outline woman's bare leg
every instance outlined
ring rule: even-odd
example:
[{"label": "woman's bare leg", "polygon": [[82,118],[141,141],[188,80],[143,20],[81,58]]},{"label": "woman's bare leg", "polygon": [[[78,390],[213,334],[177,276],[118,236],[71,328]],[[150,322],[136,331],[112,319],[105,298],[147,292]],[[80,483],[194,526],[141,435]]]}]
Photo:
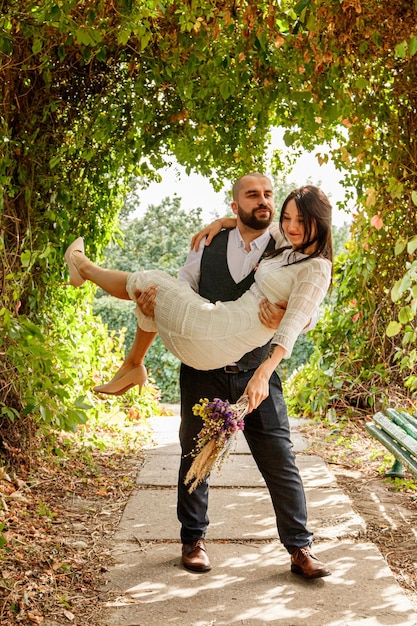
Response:
[{"label": "woman's bare leg", "polygon": [[[143,368],[144,358],[157,333],[155,332],[147,332],[137,327],[134,342],[130,350],[120,368],[109,383],[95,389],[104,393],[110,393],[122,384],[118,381],[123,379],[126,381],[126,375],[130,372],[139,378],[142,374],[143,370],[137,368]],[[138,290],[135,294],[137,298],[137,305],[139,305],[143,313],[153,318],[157,288],[154,285],[146,290],[143,294]]]},{"label": "woman's bare leg", "polygon": [[[70,283],[74,286],[81,286],[85,280],[90,280],[109,294],[120,299],[129,300],[131,299],[126,290],[126,284],[129,273],[116,270],[107,270],[95,264],[84,255],[84,246],[82,238],[79,238],[70,245],[65,254],[65,259],[69,267]],[[147,373],[143,362],[146,354],[157,333],[145,331],[138,327],[133,345],[120,369],[109,383],[93,388],[98,392],[114,395],[119,395],[136,385],[143,386],[147,379]]]},{"label": "woman's bare leg", "polygon": [[127,300],[131,299],[126,290],[126,284],[129,273],[117,270],[109,270],[101,267],[95,264],[81,252],[76,250],[71,253],[71,260],[77,271],[84,280],[88,280],[100,287],[109,294],[119,299]]},{"label": "woman's bare leg", "polygon": [[94,391],[114,395],[120,395],[137,384],[141,388],[147,379],[147,373],[144,364],[144,358],[157,333],[145,331],[138,327],[136,333],[133,345],[124,362],[109,383],[94,388]]}]

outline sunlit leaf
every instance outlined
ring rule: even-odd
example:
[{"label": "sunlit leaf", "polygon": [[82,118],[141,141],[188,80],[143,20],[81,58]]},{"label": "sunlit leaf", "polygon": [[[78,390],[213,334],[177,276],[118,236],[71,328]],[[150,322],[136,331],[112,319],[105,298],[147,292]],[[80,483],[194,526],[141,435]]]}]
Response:
[{"label": "sunlit leaf", "polygon": [[407,245],[407,241],[405,239],[401,239],[397,241],[397,242],[394,249],[394,252],[396,256],[400,255],[405,249]]},{"label": "sunlit leaf", "polygon": [[391,321],[388,325],[388,326],[386,330],[386,335],[389,337],[393,337],[399,334],[402,328],[402,324],[399,324],[401,323],[395,321]]},{"label": "sunlit leaf", "polygon": [[391,298],[393,302],[395,302],[399,300],[402,294],[401,285],[403,280],[399,279],[401,280],[396,281],[394,285],[391,290]]},{"label": "sunlit leaf", "polygon": [[413,254],[417,249],[417,235],[414,237],[408,242],[407,247],[407,251],[409,254]]},{"label": "sunlit leaf", "polygon": [[415,312],[411,306],[405,306],[400,309],[398,315],[399,322],[402,324],[406,324],[410,321],[414,319],[415,315]]},{"label": "sunlit leaf", "polygon": [[22,266],[24,267],[28,267],[30,263],[31,259],[31,252],[30,250],[27,250],[23,251],[20,257]]}]

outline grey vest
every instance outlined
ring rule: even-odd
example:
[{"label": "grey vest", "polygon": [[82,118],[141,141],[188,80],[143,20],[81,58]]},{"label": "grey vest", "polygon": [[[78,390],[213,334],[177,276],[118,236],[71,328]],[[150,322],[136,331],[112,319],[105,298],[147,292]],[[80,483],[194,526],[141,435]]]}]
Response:
[{"label": "grey vest", "polygon": [[[238,283],[235,283],[230,273],[227,262],[227,249],[229,230],[223,230],[214,238],[211,244],[204,249],[201,261],[201,273],[199,285],[199,294],[206,298],[212,302],[234,300],[238,299],[242,294],[246,292],[254,281],[255,270],[252,270],[248,276]],[[269,347],[269,343],[264,346],[256,349],[246,354],[239,360],[237,364],[240,370],[254,369],[260,365],[266,357]],[[270,252],[275,249],[275,241],[271,236],[265,251]]]}]

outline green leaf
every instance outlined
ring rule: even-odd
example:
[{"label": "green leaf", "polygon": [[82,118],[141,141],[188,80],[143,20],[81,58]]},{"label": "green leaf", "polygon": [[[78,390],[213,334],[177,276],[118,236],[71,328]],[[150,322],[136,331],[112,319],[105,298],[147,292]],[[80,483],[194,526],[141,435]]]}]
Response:
[{"label": "green leaf", "polygon": [[53,169],[61,162],[61,155],[59,154],[51,158],[49,162],[49,166],[52,170]]},{"label": "green leaf", "polygon": [[19,413],[15,410],[17,409],[9,408],[5,406],[1,408],[1,414],[7,416],[11,423],[13,423],[15,419],[19,417]]},{"label": "green leaf", "polygon": [[76,39],[78,43],[83,44],[87,46],[92,45],[95,43],[94,39],[91,34],[87,29],[83,28],[78,28],[75,33]]},{"label": "green leaf", "polygon": [[62,44],[60,44],[57,51],[59,60],[61,62],[64,60],[65,56],[65,46]]},{"label": "green leaf", "polygon": [[417,205],[417,191],[412,191],[411,197],[413,202],[416,207]]},{"label": "green leaf", "polygon": [[299,0],[295,6],[294,9],[296,15],[300,16],[300,15],[306,8],[311,2],[311,0]]},{"label": "green leaf", "polygon": [[388,326],[386,330],[386,335],[389,337],[393,337],[397,335],[398,335],[402,328],[402,324],[399,324],[401,323],[395,321],[391,321]]},{"label": "green leaf", "polygon": [[409,332],[405,332],[402,341],[402,345],[406,345],[410,343],[413,343],[413,345],[416,341],[416,337],[417,333],[414,331],[407,331]]},{"label": "green leaf", "polygon": [[74,406],[75,408],[85,410],[89,410],[93,408],[93,406],[85,401],[85,396],[82,396],[77,398],[74,402]]},{"label": "green leaf", "polygon": [[407,247],[407,251],[409,254],[413,254],[416,251],[417,247],[417,235],[416,235],[408,242]]},{"label": "green leaf", "polygon": [[406,58],[407,54],[407,43],[408,42],[404,41],[395,46],[395,56],[399,58]]},{"label": "green leaf", "polygon": [[7,35],[1,34],[0,37],[0,51],[6,54],[12,54],[13,50],[13,42],[11,37]]},{"label": "green leaf", "polygon": [[359,89],[364,89],[369,85],[369,81],[363,77],[358,77],[355,81],[355,86]]},{"label": "green leaf", "polygon": [[410,306],[405,306],[400,309],[398,316],[398,318],[401,323],[402,324],[406,324],[414,319],[415,315],[415,313],[412,307]]},{"label": "green leaf", "polygon": [[51,9],[51,17],[55,20],[59,19],[59,18],[61,14],[61,10],[59,6],[58,5],[54,5]]},{"label": "green leaf", "polygon": [[220,92],[223,98],[223,99],[227,100],[233,93],[234,92],[234,88],[233,84],[230,79],[226,79],[228,80],[221,81],[219,86]]},{"label": "green leaf", "polygon": [[392,288],[391,293],[391,297],[394,302],[398,301],[401,297],[411,286],[411,278],[409,274],[405,274],[402,278],[395,282],[394,286]]},{"label": "green leaf", "polygon": [[405,250],[407,243],[405,239],[399,239],[396,244],[394,250],[395,255],[397,256],[399,255]]},{"label": "green leaf", "polygon": [[20,257],[22,266],[24,267],[28,267],[30,265],[31,255],[31,251],[29,250],[25,250],[21,255]]},{"label": "green leaf", "polygon": [[148,45],[152,35],[150,34],[152,33],[148,32],[140,38],[140,47],[141,51],[144,51],[147,46]]},{"label": "green leaf", "polygon": [[33,44],[32,47],[32,51],[35,55],[39,53],[42,49],[42,41],[39,39],[35,39]]},{"label": "green leaf", "polygon": [[414,55],[417,51],[417,36],[416,38],[415,36],[411,38],[409,42],[409,52],[410,56],[414,56]]},{"label": "green leaf", "polygon": [[120,31],[117,35],[117,40],[120,45],[126,45],[126,44],[131,36],[132,32],[130,28],[129,29],[125,29]]},{"label": "green leaf", "polygon": [[401,285],[402,279],[398,279],[395,283],[391,290],[391,298],[393,302],[395,302],[399,300],[402,294],[401,287]]}]

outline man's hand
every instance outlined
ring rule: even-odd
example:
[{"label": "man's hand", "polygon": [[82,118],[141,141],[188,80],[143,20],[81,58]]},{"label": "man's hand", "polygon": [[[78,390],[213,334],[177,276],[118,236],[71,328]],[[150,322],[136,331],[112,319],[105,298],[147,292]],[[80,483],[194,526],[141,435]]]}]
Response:
[{"label": "man's hand", "polygon": [[258,316],[262,324],[269,328],[273,329],[277,329],[284,315],[288,303],[284,301],[280,301],[273,304],[266,299],[264,299],[260,302]]},{"label": "man's hand", "polygon": [[135,292],[136,302],[142,314],[153,319],[154,317],[154,311],[156,302],[157,286],[152,286],[142,292],[138,290]]}]

